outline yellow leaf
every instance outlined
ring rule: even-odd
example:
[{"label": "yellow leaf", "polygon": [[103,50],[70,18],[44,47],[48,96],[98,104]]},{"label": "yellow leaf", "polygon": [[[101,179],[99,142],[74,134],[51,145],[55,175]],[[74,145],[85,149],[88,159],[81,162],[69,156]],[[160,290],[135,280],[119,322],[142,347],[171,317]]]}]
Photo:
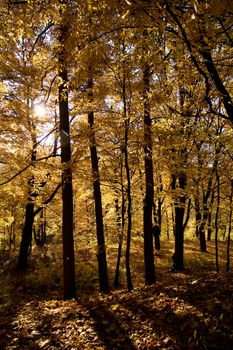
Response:
[{"label": "yellow leaf", "polygon": [[121,305],[117,304],[115,304],[111,306],[111,310],[114,311],[116,311],[119,307]]}]

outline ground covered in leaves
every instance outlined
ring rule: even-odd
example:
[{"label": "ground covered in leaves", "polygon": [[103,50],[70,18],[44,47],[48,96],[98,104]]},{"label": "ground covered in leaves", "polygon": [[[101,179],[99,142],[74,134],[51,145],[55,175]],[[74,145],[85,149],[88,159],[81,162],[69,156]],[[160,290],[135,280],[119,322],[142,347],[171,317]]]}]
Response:
[{"label": "ground covered in leaves", "polygon": [[[187,262],[188,267],[184,272],[176,273],[164,268],[165,254],[161,253],[157,260],[157,266],[161,265],[161,272],[157,274],[157,282],[154,286],[144,287],[141,283],[129,294],[124,288],[112,291],[107,295],[102,295],[93,289],[87,289],[77,290],[77,300],[63,301],[59,284],[52,284],[47,288],[38,282],[38,286],[27,276],[18,275],[12,271],[4,269],[5,263],[1,262],[1,288],[2,292],[0,296],[0,349],[8,350],[19,349],[42,349],[46,350],[61,349],[83,349],[114,350],[118,349],[127,350],[180,349],[233,349],[233,273],[226,273],[223,268],[217,274],[208,263],[210,257],[205,257],[203,261],[196,259],[197,264],[193,264],[191,258]],[[7,288],[2,284],[6,282],[11,283]],[[190,257],[194,255],[192,246],[190,250]]]}]

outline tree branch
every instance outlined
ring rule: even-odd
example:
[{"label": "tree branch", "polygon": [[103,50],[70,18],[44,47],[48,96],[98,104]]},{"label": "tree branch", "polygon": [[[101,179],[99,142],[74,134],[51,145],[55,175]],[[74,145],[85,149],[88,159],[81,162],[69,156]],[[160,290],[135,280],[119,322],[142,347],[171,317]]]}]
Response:
[{"label": "tree branch", "polygon": [[63,183],[59,183],[49,197],[43,202],[43,206],[40,206],[42,207],[37,208],[34,212],[34,217],[40,212],[44,209],[43,208],[44,205],[46,205],[52,201],[52,200],[55,196],[59,189],[61,188],[62,184]]}]

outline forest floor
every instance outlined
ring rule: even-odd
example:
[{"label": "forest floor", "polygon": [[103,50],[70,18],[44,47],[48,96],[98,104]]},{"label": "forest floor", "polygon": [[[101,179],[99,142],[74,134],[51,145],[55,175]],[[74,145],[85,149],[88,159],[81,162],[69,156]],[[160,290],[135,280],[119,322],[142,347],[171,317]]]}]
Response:
[{"label": "forest floor", "polygon": [[[13,254],[1,252],[0,265],[0,350],[6,350],[18,349],[23,350],[35,350],[39,349],[50,350],[56,349],[73,350],[77,349],[120,350],[188,349],[220,349],[227,350],[233,349],[233,272],[226,273],[226,242],[219,242],[219,257],[220,273],[215,273],[215,248],[212,242],[208,244],[208,253],[203,254],[199,252],[198,242],[190,241],[185,242],[185,261],[186,269],[182,272],[172,272],[170,267],[173,242],[162,242],[162,248],[159,256],[156,256],[157,281],[154,285],[145,287],[143,283],[143,247],[141,241],[135,241],[132,245],[131,261],[133,282],[135,287],[131,293],[126,291],[124,278],[120,289],[111,291],[107,296],[97,292],[96,277],[90,267],[91,259],[86,248],[79,253],[83,260],[83,266],[79,260],[80,269],[77,274],[77,279],[80,283],[77,292],[77,299],[66,301],[62,300],[62,287],[58,260],[52,263],[52,256],[35,253],[31,261],[31,267],[27,273],[21,274],[16,273],[14,269],[16,259]],[[114,258],[110,265],[110,283],[114,272]],[[116,247],[112,247],[112,251],[116,252]]]}]

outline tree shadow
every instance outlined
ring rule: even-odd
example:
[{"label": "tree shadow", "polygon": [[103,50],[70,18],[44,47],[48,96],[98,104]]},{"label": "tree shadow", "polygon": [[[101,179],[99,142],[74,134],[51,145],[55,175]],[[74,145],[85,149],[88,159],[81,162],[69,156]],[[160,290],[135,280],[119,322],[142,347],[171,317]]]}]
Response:
[{"label": "tree shadow", "polygon": [[[209,328],[208,325],[203,318],[182,309],[182,303],[180,303],[180,309],[175,310],[171,306],[175,297],[173,296],[174,299],[170,298],[167,298],[167,303],[161,308],[148,306],[143,302],[138,301],[138,298],[130,301],[120,302],[123,306],[131,311],[140,315],[141,322],[150,326],[159,341],[157,341],[157,345],[154,345],[153,349],[158,349],[162,348],[166,349],[183,349],[181,350],[192,349],[204,350],[208,349],[231,350],[233,347],[233,341],[227,337],[225,333],[221,333],[221,331],[213,332],[213,329]],[[161,298],[160,294],[158,294],[158,298]],[[164,345],[164,338],[166,342]],[[166,299],[166,294],[164,294]]]},{"label": "tree shadow", "polygon": [[128,333],[128,329],[125,329],[124,324],[119,317],[116,316],[109,308],[107,304],[96,300],[92,302],[89,301],[85,306],[88,310],[94,322],[93,327],[97,333],[98,337],[104,344],[106,350],[115,350],[119,349],[130,350],[136,350],[138,349],[131,339]]}]

